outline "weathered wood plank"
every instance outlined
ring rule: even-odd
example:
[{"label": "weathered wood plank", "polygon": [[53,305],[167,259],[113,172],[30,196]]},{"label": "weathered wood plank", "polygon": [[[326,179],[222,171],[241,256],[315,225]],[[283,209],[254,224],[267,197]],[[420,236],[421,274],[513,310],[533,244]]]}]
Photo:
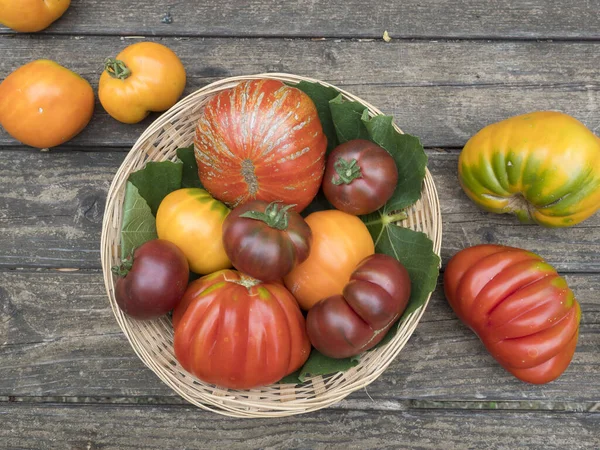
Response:
[{"label": "weathered wood plank", "polygon": [[[367,37],[381,38],[385,29],[394,37],[429,37],[593,38],[600,37],[597,14],[598,2],[581,0],[566,3],[559,0],[531,0],[525,3],[508,0],[485,2],[474,0],[412,0],[369,3],[366,9],[364,2],[357,0],[322,2],[271,2],[267,0],[215,4],[207,2],[190,3],[172,0],[161,2],[81,0],[73,3],[63,18],[49,29],[47,33],[138,35],[252,36]],[[169,25],[164,17],[168,12],[172,21]]]},{"label": "weathered wood plank", "polygon": [[[100,268],[99,238],[107,190],[114,175],[125,156],[125,152],[57,152],[43,153],[33,150],[3,151],[0,161],[0,232],[4,238],[0,240],[0,267],[57,267]],[[434,151],[429,151],[429,167],[434,177],[440,198],[443,223],[443,240],[442,255],[444,263],[461,248],[479,243],[491,242],[522,247],[538,252],[561,271],[576,271],[600,272],[600,214],[596,215],[579,225],[571,228],[550,230],[533,225],[522,225],[513,216],[499,216],[479,210],[462,192],[456,178],[457,152]]]},{"label": "weathered wood plank", "polygon": [[[575,116],[594,130],[600,125],[600,91],[596,73],[600,60],[599,43],[585,42],[496,42],[476,41],[454,42],[405,41],[392,43],[325,40],[321,41],[273,39],[169,39],[159,39],[179,54],[188,70],[188,93],[226,76],[275,71],[303,74],[337,84],[360,96],[396,118],[396,122],[407,132],[420,136],[426,146],[461,147],[471,135],[487,124],[516,114],[542,109],[560,109]],[[0,36],[0,54],[8,53],[11,57],[0,60],[0,80],[21,65],[36,58],[52,58],[81,74],[96,87],[104,58],[115,54],[134,40],[109,37]],[[108,116],[98,103],[93,121],[69,146],[120,147],[131,146],[156,115],[137,125],[120,124]],[[16,141],[0,129],[0,145],[18,145]]]},{"label": "weathered wood plank", "polygon": [[0,440],[10,448],[45,450],[52,448],[75,449],[117,449],[212,448],[245,449],[251,448],[372,449],[404,448],[427,449],[443,448],[462,449],[484,448],[501,449],[523,447],[533,449],[567,448],[575,450],[597,448],[600,444],[600,414],[495,412],[491,413],[448,411],[375,412],[328,410],[306,415],[280,419],[232,419],[186,407],[149,407],[50,405],[37,406],[3,403],[0,408],[3,425],[0,429]]},{"label": "weathered wood plank", "polygon": [[[93,397],[170,397],[176,395],[165,385],[137,358],[114,319],[108,303],[100,273],[43,271],[33,272],[12,271],[0,273],[0,396]],[[441,286],[434,292],[430,305],[416,331],[398,357],[381,376],[365,390],[357,391],[349,397],[349,401],[360,402],[362,408],[375,408],[410,401],[420,402],[450,401],[524,401],[533,403],[521,406],[535,408],[536,402],[579,403],[583,410],[585,402],[600,401],[600,390],[598,349],[600,345],[600,278],[596,275],[579,274],[567,276],[567,280],[582,305],[583,315],[579,345],[571,366],[559,380],[544,386],[528,385],[518,381],[499,367],[472,333],[457,320],[444,298]],[[553,404],[537,408],[554,408]]]}]

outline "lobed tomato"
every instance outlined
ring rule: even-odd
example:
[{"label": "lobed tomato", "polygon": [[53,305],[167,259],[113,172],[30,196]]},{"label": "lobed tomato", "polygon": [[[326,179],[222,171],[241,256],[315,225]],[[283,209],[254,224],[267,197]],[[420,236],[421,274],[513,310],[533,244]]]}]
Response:
[{"label": "lobed tomato", "polygon": [[228,215],[223,224],[223,244],[228,257],[237,269],[255,278],[265,281],[272,281],[279,280],[308,257],[312,238],[312,234],[308,225],[298,213],[290,209],[291,205],[281,207],[277,202],[269,203],[259,200],[254,200],[237,207]]},{"label": "lobed tomato", "polygon": [[374,254],[363,260],[352,274],[349,282],[344,288],[342,295],[335,295],[322,300],[310,309],[307,316],[307,330],[310,341],[315,348],[327,356],[335,358],[343,358],[356,355],[373,347],[382,340],[386,333],[397,320],[406,308],[410,297],[411,284],[407,269],[394,258],[381,254]]},{"label": "lobed tomato", "polygon": [[46,0],[42,1],[36,0],[0,0],[0,23],[18,32],[35,32],[40,31],[48,27],[63,15],[69,7],[71,0]]},{"label": "lobed tomato", "polygon": [[577,342],[581,312],[579,305],[564,279],[538,255],[521,249],[496,245],[478,245],[461,251],[449,261],[444,277],[444,282],[446,297],[459,318],[477,334],[493,357],[508,371],[518,378],[529,383],[542,384],[553,380],[561,375],[568,366],[573,356]]},{"label": "lobed tomato", "polygon": [[223,270],[201,278],[191,283],[182,301],[173,314],[175,356],[185,369],[205,382],[232,389],[248,389],[273,383],[301,367],[310,354],[310,343],[306,334],[305,321],[292,294],[280,283],[263,283],[232,270]]},{"label": "lobed tomato", "polygon": [[327,210],[311,213],[305,220],[312,232],[313,240],[309,257],[295,268],[284,278],[285,284],[296,298],[302,309],[308,310],[316,303],[322,299],[333,295],[340,294],[350,278],[351,274],[361,260],[374,253],[374,244],[371,236],[365,224],[358,217],[336,210]]},{"label": "lobed tomato", "polygon": [[113,270],[119,277],[116,283],[115,296],[118,305],[129,316],[140,319],[156,318],[167,313],[176,307],[181,300],[186,290],[189,279],[189,267],[184,254],[176,245],[164,240],[156,239],[144,243],[134,251],[132,258],[124,261],[121,266],[115,266]]},{"label": "lobed tomato", "polygon": [[398,179],[398,172],[395,161],[385,149],[368,140],[356,139],[344,143],[335,148],[328,157],[323,183],[323,192],[330,203],[336,208],[347,213],[355,215],[362,215],[371,213],[383,207],[395,191]]},{"label": "lobed tomato", "polygon": [[165,197],[160,204],[156,216],[156,224],[158,237],[174,243],[183,251],[187,258],[192,271],[199,274],[206,274],[232,266],[223,246],[222,233],[222,225],[230,210],[222,203],[214,199],[204,189],[194,188],[186,188],[174,191]]},{"label": "lobed tomato", "polygon": [[197,126],[195,140],[195,154],[198,165],[201,182],[211,194],[232,208],[254,199],[268,201],[281,201],[286,204],[296,204],[295,208],[299,213],[309,204],[318,192],[323,175],[327,142],[314,104],[308,95],[277,80],[262,79],[242,82],[233,88],[222,91],[211,99],[206,105]]}]

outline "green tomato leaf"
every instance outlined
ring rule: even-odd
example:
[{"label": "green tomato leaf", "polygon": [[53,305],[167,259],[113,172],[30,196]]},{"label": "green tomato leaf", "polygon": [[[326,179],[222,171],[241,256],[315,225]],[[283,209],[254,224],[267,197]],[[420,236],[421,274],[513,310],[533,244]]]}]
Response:
[{"label": "green tomato leaf", "polygon": [[371,140],[389,152],[394,159],[398,170],[398,181],[395,191],[384,207],[384,213],[391,213],[397,210],[405,208],[413,204],[420,198],[422,185],[426,173],[427,156],[420,141],[417,137],[397,132],[393,126],[393,118],[389,116],[376,116],[371,118],[365,113],[361,119],[369,134]]},{"label": "green tomato leaf", "polygon": [[146,201],[140,194],[135,185],[130,182],[127,182],[125,194],[123,214],[123,221],[121,231],[121,255],[122,259],[127,258],[138,247],[146,242],[157,238],[156,226],[156,222],[151,210]]},{"label": "green tomato leaf", "polygon": [[366,110],[365,106],[357,102],[344,101],[341,94],[329,102],[329,106],[334,123],[338,141],[342,143],[355,139],[370,139],[368,131],[362,119],[363,114]]},{"label": "green tomato leaf", "polygon": [[181,188],[204,188],[199,178],[198,168],[194,153],[194,145],[187,147],[177,149],[177,155],[179,159],[183,164],[182,171],[182,175]]},{"label": "green tomato leaf", "polygon": [[359,364],[359,356],[352,357],[348,358],[338,359],[331,358],[324,355],[317,350],[313,348],[308,359],[300,371],[298,378],[299,382],[304,382],[307,376],[326,375],[346,370]]},{"label": "green tomato leaf", "polygon": [[182,182],[182,178],[183,164],[179,162],[175,163],[170,161],[164,161],[160,162],[147,162],[144,168],[133,173],[129,177],[128,181],[137,187],[139,193],[146,201],[151,210],[152,214],[155,216],[160,203],[167,195],[173,191],[181,188]]},{"label": "green tomato leaf", "polygon": [[338,144],[338,142],[332,116],[329,106],[330,101],[339,95],[339,93],[336,89],[322,85],[323,84],[303,81],[293,86],[306,93],[311,98],[317,109],[318,115],[322,125],[324,134],[327,138],[327,153],[331,152]]}]

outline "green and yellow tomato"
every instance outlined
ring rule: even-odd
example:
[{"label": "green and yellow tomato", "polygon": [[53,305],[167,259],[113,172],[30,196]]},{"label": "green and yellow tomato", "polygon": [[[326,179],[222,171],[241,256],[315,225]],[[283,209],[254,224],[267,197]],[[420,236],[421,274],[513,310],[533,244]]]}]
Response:
[{"label": "green and yellow tomato", "polygon": [[550,227],[563,227],[577,224],[595,213],[600,207],[600,139],[575,118],[560,112],[540,111],[510,118],[483,128],[467,142],[459,158],[459,180],[465,192],[473,201],[486,210],[497,213],[514,213],[522,222],[533,222]]},{"label": "green and yellow tomato", "polygon": [[159,238],[172,242],[180,248],[186,256],[191,270],[196,273],[206,274],[231,267],[231,263],[226,254],[222,240],[222,225],[230,211],[224,204],[210,196],[206,190],[197,188],[178,189],[166,196],[159,206],[156,217],[157,234]]}]

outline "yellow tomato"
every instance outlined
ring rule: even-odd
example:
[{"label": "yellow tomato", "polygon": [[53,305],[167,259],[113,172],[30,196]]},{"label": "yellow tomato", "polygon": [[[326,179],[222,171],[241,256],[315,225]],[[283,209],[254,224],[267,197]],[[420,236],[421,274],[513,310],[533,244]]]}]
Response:
[{"label": "yellow tomato", "polygon": [[320,300],[336,294],[341,294],[351,275],[360,261],[374,253],[374,244],[371,236],[366,226],[358,217],[336,210],[327,210],[313,213],[305,218],[312,231],[313,240],[309,257],[284,278],[285,284],[296,298],[301,307],[305,310],[309,309]]},{"label": "yellow tomato", "polygon": [[94,93],[89,83],[77,74],[50,60],[37,60],[21,67],[9,75],[0,85],[0,123],[11,136],[27,145],[40,148],[54,147],[68,141],[85,128],[92,116],[94,108]]},{"label": "yellow tomato", "polygon": [[231,263],[226,255],[222,240],[222,224],[230,211],[224,204],[210,196],[204,189],[194,188],[187,188],[174,191],[165,197],[159,206],[156,217],[157,234],[159,238],[167,240],[178,246],[185,254],[192,271],[199,274],[207,274],[231,267]]},{"label": "yellow tomato", "polygon": [[18,32],[35,32],[40,31],[46,28],[63,15],[70,5],[70,0],[0,0],[0,23]]},{"label": "yellow tomato", "polygon": [[115,119],[124,123],[136,123],[141,121],[151,112],[165,111],[176,103],[184,91],[186,80],[185,69],[176,54],[168,48],[160,44],[151,42],[141,42],[132,45],[123,50],[115,59],[109,57],[105,63],[105,69],[100,78],[98,91],[100,102],[108,113]]}]

